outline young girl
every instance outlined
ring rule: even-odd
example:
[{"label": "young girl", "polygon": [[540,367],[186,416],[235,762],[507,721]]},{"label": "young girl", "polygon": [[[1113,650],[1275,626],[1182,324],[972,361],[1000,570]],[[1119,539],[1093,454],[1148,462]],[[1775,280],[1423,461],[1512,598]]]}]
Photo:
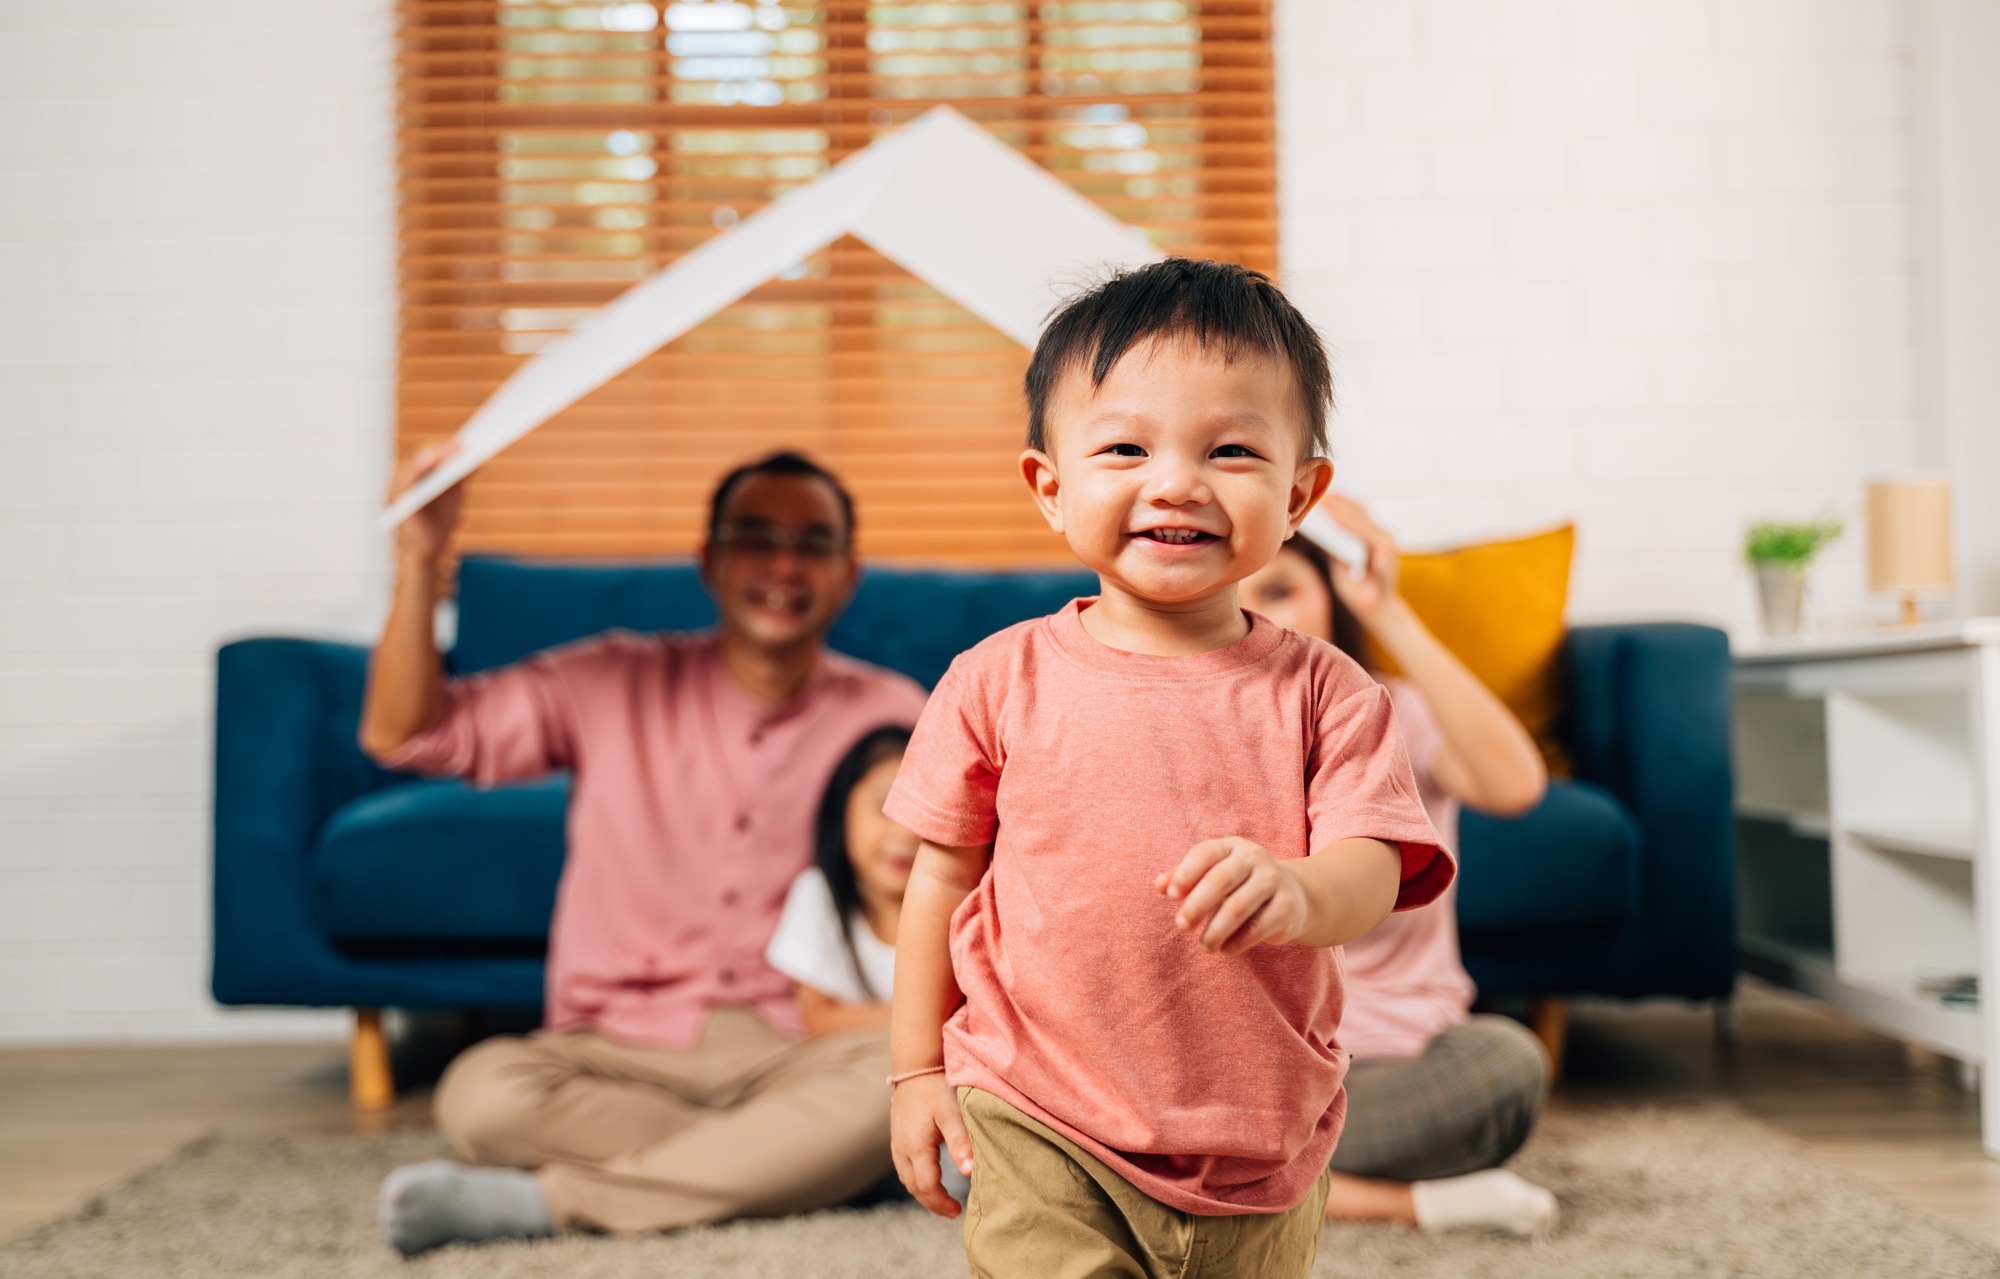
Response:
[{"label": "young girl", "polygon": [[[1347,1125],[1333,1158],[1328,1218],[1398,1220],[1432,1229],[1485,1225],[1527,1234],[1553,1218],[1553,1196],[1497,1167],[1525,1141],[1542,1103],[1547,1070],[1539,1045],[1522,1027],[1504,1018],[1469,1014],[1475,991],[1458,953],[1453,890],[1429,906],[1395,915],[1344,949],[1347,1003],[1338,1037],[1351,1055]],[[1351,499],[1328,495],[1322,508],[1369,544],[1368,573],[1357,578],[1309,540],[1295,536],[1268,566],[1242,584],[1242,604],[1284,625],[1334,643],[1360,661],[1364,628],[1405,673],[1387,682],[1418,786],[1434,827],[1455,848],[1458,803],[1505,815],[1534,806],[1545,787],[1545,769],[1531,738],[1507,708],[1426,629],[1397,591],[1398,552],[1394,541]]]},{"label": "young girl", "polygon": [[[906,726],[882,726],[863,736],[835,768],[824,794],[815,826],[816,863],[794,881],[766,955],[768,962],[795,982],[803,1022],[810,1036],[888,1024],[895,960],[894,943],[906,888],[919,842],[916,836],[881,812],[912,733]],[[962,1202],[969,1182],[946,1161],[944,1179],[946,1191]]]},{"label": "young girl", "polygon": [[802,872],[793,883],[766,954],[767,962],[797,983],[800,1012],[809,1036],[888,1024],[894,968],[894,946],[903,897],[918,846],[917,838],[881,813],[911,734],[907,727],[891,725],[877,728],[864,735],[837,765],[825,790],[816,821],[816,865]]}]

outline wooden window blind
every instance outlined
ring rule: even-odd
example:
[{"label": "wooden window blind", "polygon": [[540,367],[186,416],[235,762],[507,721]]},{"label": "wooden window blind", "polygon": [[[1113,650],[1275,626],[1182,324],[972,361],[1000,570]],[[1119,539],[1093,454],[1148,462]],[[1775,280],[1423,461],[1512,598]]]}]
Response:
[{"label": "wooden window blind", "polygon": [[[616,294],[935,103],[948,102],[1170,252],[1274,269],[1276,233],[1269,0],[829,0],[684,0],[675,4],[489,0],[402,0],[399,6],[401,281],[398,444],[404,451],[448,435],[525,359]],[[684,553],[696,543],[708,490],[726,467],[776,446],[801,447],[840,471],[856,492],[865,554],[1002,563],[1066,558],[1029,504],[1014,467],[1026,424],[1019,384],[1027,352],[850,236],[808,258],[590,395],[486,465],[470,486],[463,547],[579,557]]]}]

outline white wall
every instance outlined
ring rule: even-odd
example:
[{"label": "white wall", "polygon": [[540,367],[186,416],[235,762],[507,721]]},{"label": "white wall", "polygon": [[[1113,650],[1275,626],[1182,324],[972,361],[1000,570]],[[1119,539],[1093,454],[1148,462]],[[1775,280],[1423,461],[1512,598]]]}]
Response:
[{"label": "white wall", "polygon": [[2000,7],[1987,0],[1920,0],[1916,7],[1916,99],[1919,127],[1917,183],[1922,271],[1919,312],[1926,378],[1926,467],[1946,470],[1954,480],[1958,592],[1969,612],[2000,614],[2000,75]]},{"label": "white wall", "polygon": [[[1298,0],[1281,9],[1282,230],[1287,281],[1334,342],[1342,408],[1334,433],[1342,480],[1374,503],[1391,529],[1420,544],[1577,519],[1580,543],[1572,596],[1577,617],[1682,616],[1749,629],[1754,600],[1736,553],[1748,518],[1814,514],[1829,502],[1856,516],[1864,477],[1920,462],[1909,6],[1896,0]],[[1851,534],[1825,558],[1812,583],[1821,618],[1851,618],[1887,606],[1863,594],[1858,536]]]},{"label": "white wall", "polygon": [[[250,632],[363,633],[380,605],[382,545],[369,520],[387,452],[393,335],[390,14],[386,0],[0,1],[0,1040],[333,1032],[337,1018],[222,1015],[206,1001],[209,724],[214,645]],[[1745,518],[1856,502],[1863,475],[1929,462],[1922,413],[1919,299],[1913,127],[1937,102],[1911,70],[1915,6],[1967,0],[1446,0],[1282,0],[1282,208],[1288,281],[1334,338],[1344,403],[1336,434],[1345,475],[1407,539],[1423,542],[1578,518],[1578,615],[1693,616],[1746,625],[1751,601],[1734,553]],[[1819,571],[1823,614],[1866,611],[1853,537]],[[1992,253],[1972,221],[1951,244]]]},{"label": "white wall", "polygon": [[379,540],[367,520],[381,483],[390,417],[393,294],[389,4],[381,0],[294,4],[247,0],[14,1],[0,6],[0,1039],[329,1032],[333,1016],[222,1016],[207,1000],[208,791],[213,648],[242,633],[356,631],[379,594]]}]

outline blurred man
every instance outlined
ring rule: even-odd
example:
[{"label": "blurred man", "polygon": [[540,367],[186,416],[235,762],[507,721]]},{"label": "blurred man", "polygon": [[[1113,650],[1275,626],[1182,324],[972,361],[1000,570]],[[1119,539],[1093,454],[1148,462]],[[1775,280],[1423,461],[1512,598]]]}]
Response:
[{"label": "blurred man", "polygon": [[[886,1033],[879,1028],[803,1040],[791,984],[762,958],[792,878],[811,861],[813,811],[835,763],[859,736],[882,723],[914,724],[925,695],[910,679],[826,652],[823,639],[858,579],[852,501],[836,477],[802,456],[781,452],[733,471],[715,489],[700,565],[720,618],[716,631],[687,637],[609,633],[461,681],[442,678],[432,625],[442,577],[440,558],[459,517],[462,494],[450,491],[401,526],[394,600],[372,663],[360,731],[361,746],[384,766],[493,784],[567,770],[573,773],[567,855],[549,939],[545,1028],[534,1036],[491,1039],[465,1052],[443,1076],[435,1101],[438,1125],[460,1159],[400,1168],[384,1182],[379,1208],[383,1234],[406,1255],[453,1241],[539,1235],[570,1228],[635,1232],[823,1207],[847,1199],[889,1173]],[[426,451],[403,468],[398,493],[444,458]]]}]

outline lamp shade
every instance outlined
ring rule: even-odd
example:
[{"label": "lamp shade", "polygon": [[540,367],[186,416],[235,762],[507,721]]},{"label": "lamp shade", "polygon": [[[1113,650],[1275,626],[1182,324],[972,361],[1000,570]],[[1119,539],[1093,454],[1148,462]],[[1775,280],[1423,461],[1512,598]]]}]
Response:
[{"label": "lamp shade", "polygon": [[1918,477],[1871,482],[1867,491],[1868,565],[1870,589],[1881,591],[1949,591],[1953,584],[1951,541],[1951,493],[1948,479]]}]

